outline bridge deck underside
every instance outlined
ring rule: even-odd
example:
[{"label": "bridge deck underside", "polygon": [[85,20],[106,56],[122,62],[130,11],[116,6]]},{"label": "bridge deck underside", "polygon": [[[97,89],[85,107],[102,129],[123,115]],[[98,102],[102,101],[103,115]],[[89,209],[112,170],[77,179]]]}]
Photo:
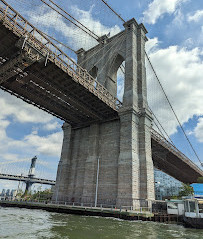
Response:
[{"label": "bridge deck underside", "polygon": [[[91,123],[117,118],[118,117],[118,113],[80,84],[75,81],[66,73],[52,62],[48,61],[45,67],[45,61],[40,62],[36,62],[26,68],[21,76],[16,74],[0,84],[0,87],[4,90],[12,93],[23,100],[36,106],[44,110],[69,123],[74,127],[79,127],[87,125]],[[19,39],[13,32],[7,29],[4,25],[0,24],[0,54],[1,60],[6,61],[1,63],[1,65],[7,64],[12,58],[20,54],[21,49],[15,46]]]},{"label": "bridge deck underside", "polygon": [[153,139],[152,140],[152,155],[154,167],[155,167],[184,183],[188,184],[197,182],[197,178],[203,176],[202,171],[195,165],[191,165],[192,162],[186,162],[182,159],[169,150]]}]

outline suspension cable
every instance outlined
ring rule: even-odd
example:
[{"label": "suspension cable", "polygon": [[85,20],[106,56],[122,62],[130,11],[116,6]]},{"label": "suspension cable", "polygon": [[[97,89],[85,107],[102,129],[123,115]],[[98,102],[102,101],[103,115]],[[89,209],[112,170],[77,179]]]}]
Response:
[{"label": "suspension cable", "polygon": [[101,1],[115,14],[120,20],[122,20],[125,24],[126,21],[121,17],[122,16],[118,14],[106,1],[102,0]]},{"label": "suspension cable", "polygon": [[97,35],[92,31],[84,25],[79,21],[76,19],[66,11],[58,5],[51,0],[47,0],[49,1],[63,12],[73,19],[75,21],[78,23],[87,30],[93,35],[97,38],[99,38],[99,36]]},{"label": "suspension cable", "polygon": [[70,47],[59,41],[53,37],[41,31],[42,33],[43,34],[50,38],[51,39],[62,45],[73,52],[75,53],[77,52]]},{"label": "suspension cable", "polygon": [[149,62],[152,69],[159,84],[164,94],[171,109],[173,113],[174,114],[177,121],[188,142],[197,158],[201,165],[203,166],[202,163],[193,146],[185,132],[185,131],[182,126],[178,118],[177,113],[176,115],[174,108],[173,110],[172,104],[171,104],[167,95],[160,81],[152,64],[150,60],[148,55],[147,54],[145,50],[145,54],[147,58],[147,59]]},{"label": "suspension cable", "polygon": [[[109,42],[106,44],[92,55],[88,57],[81,62],[79,62],[79,65],[82,65],[83,64],[90,59],[95,55],[106,48],[111,42]],[[117,41],[116,40],[116,44],[115,43],[108,49],[106,53],[101,56],[95,64],[96,65],[105,57],[103,56],[107,56],[105,55],[115,46],[119,40],[123,35],[123,32],[119,37]]]},{"label": "suspension cable", "polygon": [[[152,114],[158,123],[165,134],[173,145],[175,146],[174,142],[172,140],[165,130],[164,128],[154,113],[150,107],[148,106],[150,110],[152,113]],[[155,121],[154,122],[155,124],[159,130],[160,130]]]},{"label": "suspension cable", "polygon": [[[110,46],[112,47],[110,48],[109,49],[105,54],[105,55],[116,45],[120,42],[120,46],[118,50],[120,49],[125,39],[124,35],[121,36],[123,37],[118,38],[116,42],[115,41],[114,45]],[[102,72],[105,67],[108,63],[109,63],[110,57],[106,62],[102,68],[100,72]],[[116,51],[116,48],[115,48],[112,54],[113,56]],[[115,56],[112,62],[113,63],[114,63],[116,58]],[[101,59],[98,61],[99,62]]]},{"label": "suspension cable", "polygon": [[[160,126],[161,128],[169,140],[172,144],[174,146],[175,146],[174,142],[172,140],[165,130],[164,128],[154,113],[150,107],[148,106],[149,109],[154,117],[158,123],[158,124],[157,124],[154,120],[154,123],[161,133],[164,138],[165,138],[164,134],[163,134],[158,125],[159,123]],[[123,74],[125,74],[125,71],[124,73],[125,70],[125,66],[124,68],[123,64],[121,64],[120,68]]]},{"label": "suspension cable", "polygon": [[53,10],[63,17],[77,27],[87,34],[92,37],[96,40],[98,41],[98,37],[93,36],[92,34],[81,27],[77,24],[75,23],[70,19],[56,9],[49,4],[43,0],[41,0],[41,1]]}]

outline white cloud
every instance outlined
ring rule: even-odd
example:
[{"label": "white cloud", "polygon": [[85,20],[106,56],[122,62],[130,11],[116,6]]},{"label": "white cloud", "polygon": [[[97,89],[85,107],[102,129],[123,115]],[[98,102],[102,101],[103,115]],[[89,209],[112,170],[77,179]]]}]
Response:
[{"label": "white cloud", "polygon": [[25,136],[23,142],[28,145],[33,146],[31,147],[35,148],[35,152],[37,152],[45,155],[58,156],[59,158],[61,149],[63,136],[61,131],[59,132],[54,133],[47,135],[49,136],[42,137],[38,135],[30,133],[32,134]]},{"label": "white cloud", "polygon": [[1,119],[8,117],[6,116],[11,116],[17,121],[23,123],[27,122],[36,123],[46,123],[54,119],[54,117],[47,113],[43,111],[38,109],[38,108],[28,104],[17,98],[13,96],[13,97],[7,93],[2,91],[0,91],[0,103],[1,107],[0,116]]},{"label": "white cloud", "polygon": [[[169,46],[169,48],[161,49],[157,47],[150,51],[149,54],[151,61],[170,100],[182,124],[186,123],[191,118],[195,115],[200,116],[203,112],[203,63],[201,59],[202,53],[200,49],[196,48],[189,50],[175,46]],[[172,134],[176,132],[178,124],[173,115],[159,86],[157,81],[147,64],[148,90],[148,97],[149,103],[154,112],[158,117],[169,134]],[[152,39],[153,42],[157,43],[157,39]]]},{"label": "white cloud", "polygon": [[[46,31],[51,30],[49,31],[54,31],[61,34],[61,36],[65,36],[68,40],[68,43],[72,44],[74,41],[74,49],[77,50],[82,47],[87,50],[97,44],[98,42],[87,34],[78,28],[71,24],[61,16],[54,11],[44,8],[42,8],[43,13],[39,16],[38,12],[30,14],[30,20],[35,26]],[[88,11],[81,10],[76,6],[71,6],[71,10],[73,14],[76,18],[79,21],[89,29],[99,36],[110,33],[111,37],[122,30],[116,25],[112,27],[108,27],[103,25],[100,21],[94,19],[91,12],[92,8]]]},{"label": "white cloud", "polygon": [[198,141],[203,143],[203,117],[202,117],[198,119],[198,121],[197,125],[194,130],[195,137],[199,140]]},{"label": "white cloud", "polygon": [[155,38],[149,39],[148,40],[146,43],[145,50],[146,48],[146,52],[148,52],[148,54],[154,51],[157,51],[158,45],[160,42],[156,36]]},{"label": "white cloud", "polygon": [[188,21],[191,22],[191,21],[198,22],[202,19],[203,19],[203,10],[198,10],[192,15],[188,15]]},{"label": "white cloud", "polygon": [[[54,117],[45,112],[14,97],[0,90],[0,104],[1,108],[0,115],[0,171],[4,173],[12,173],[14,174],[24,172],[22,173],[27,174],[27,170],[30,164],[30,160],[33,155],[39,155],[39,159],[37,164],[42,165],[46,168],[50,167],[50,161],[48,166],[46,162],[42,162],[43,159],[47,159],[55,157],[57,159],[56,162],[60,157],[60,153],[63,139],[62,132],[60,128],[60,124],[56,121]],[[15,139],[8,136],[7,133],[8,127],[14,131],[19,130],[12,126],[12,121],[18,122],[22,125],[25,123],[32,123],[34,124],[32,133],[25,135],[20,139]],[[54,133],[47,132],[45,136],[41,136],[37,133],[39,129],[43,129],[47,131],[58,130]]]},{"label": "white cloud", "polygon": [[72,11],[80,22],[84,25],[89,29],[95,33],[99,36],[101,36],[110,32],[111,36],[112,36],[120,32],[121,30],[119,26],[117,25],[116,25],[112,27],[108,27],[103,25],[100,21],[93,19],[92,14],[93,6],[89,11],[85,11],[80,9],[76,6],[73,6],[72,9]]},{"label": "white cloud", "polygon": [[184,15],[180,9],[177,9],[175,12],[175,16],[172,22],[172,24],[178,26],[182,27],[182,25],[184,21],[185,18]]},{"label": "white cloud", "polygon": [[161,17],[166,13],[170,14],[174,13],[178,6],[182,3],[188,1],[186,0],[154,0],[148,5],[148,9],[143,13],[144,17],[143,21],[150,24],[155,24],[157,20]]},{"label": "white cloud", "polygon": [[55,130],[60,128],[61,126],[56,120],[55,122],[51,123],[53,122],[45,124],[43,127],[44,130],[49,131]]}]

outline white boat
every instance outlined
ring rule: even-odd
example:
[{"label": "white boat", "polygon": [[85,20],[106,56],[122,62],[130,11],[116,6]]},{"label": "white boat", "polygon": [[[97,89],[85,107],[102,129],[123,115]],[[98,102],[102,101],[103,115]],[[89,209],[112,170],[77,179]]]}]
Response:
[{"label": "white boat", "polygon": [[203,199],[199,199],[196,198],[192,199],[185,199],[184,202],[184,221],[186,226],[188,227],[199,228],[203,229]]}]

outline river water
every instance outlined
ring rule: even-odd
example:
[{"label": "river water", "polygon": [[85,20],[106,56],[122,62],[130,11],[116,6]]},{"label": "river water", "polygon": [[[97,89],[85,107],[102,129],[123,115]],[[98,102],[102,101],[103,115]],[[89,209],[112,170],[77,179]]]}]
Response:
[{"label": "river water", "polygon": [[0,208],[0,238],[19,239],[93,239],[169,239],[175,238],[188,239],[203,239],[203,230],[192,229],[188,229],[178,225],[172,224],[166,224],[150,222],[134,221],[126,221],[118,219],[110,218],[92,217],[73,215],[52,213],[40,210],[35,210],[12,208]]}]

